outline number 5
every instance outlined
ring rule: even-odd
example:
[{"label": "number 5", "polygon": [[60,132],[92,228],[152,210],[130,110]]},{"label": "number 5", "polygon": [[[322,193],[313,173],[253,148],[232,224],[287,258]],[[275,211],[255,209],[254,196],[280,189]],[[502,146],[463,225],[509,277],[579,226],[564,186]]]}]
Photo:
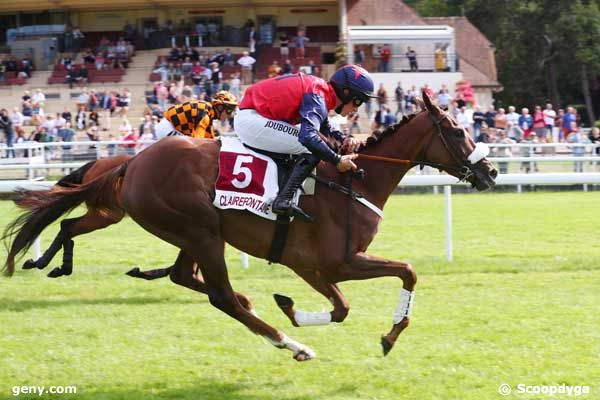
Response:
[{"label": "number 5", "polygon": [[[238,155],[233,169],[233,174],[235,177],[231,182],[234,187],[241,189],[248,187],[251,182],[252,178],[252,171],[247,167],[241,166],[244,164],[250,164],[254,161],[252,156],[246,156]],[[238,178],[239,174],[244,174],[244,178],[241,182]]]}]

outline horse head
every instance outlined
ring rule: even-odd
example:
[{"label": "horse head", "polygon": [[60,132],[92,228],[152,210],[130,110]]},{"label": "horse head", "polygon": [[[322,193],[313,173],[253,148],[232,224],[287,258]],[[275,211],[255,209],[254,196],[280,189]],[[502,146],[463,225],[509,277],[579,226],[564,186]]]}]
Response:
[{"label": "horse head", "polygon": [[487,190],[494,186],[498,172],[486,157],[490,149],[483,143],[475,144],[468,133],[461,127],[451,115],[433,104],[427,93],[423,91],[423,99],[430,121],[433,126],[434,132],[423,150],[423,158],[428,162],[437,166],[448,173],[462,180],[468,181],[475,188],[480,191]]}]

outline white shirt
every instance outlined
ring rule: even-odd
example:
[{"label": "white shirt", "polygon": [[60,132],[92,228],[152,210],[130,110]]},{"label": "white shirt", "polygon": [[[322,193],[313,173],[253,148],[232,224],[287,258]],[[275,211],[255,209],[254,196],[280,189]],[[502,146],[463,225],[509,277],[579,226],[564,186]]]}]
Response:
[{"label": "white shirt", "polygon": [[46,99],[44,94],[36,92],[32,97],[32,102],[34,103],[38,103],[45,102]]},{"label": "white shirt", "polygon": [[463,128],[469,128],[469,121],[468,117],[465,113],[461,112],[459,112],[456,117],[458,124]]},{"label": "white shirt", "polygon": [[239,59],[238,59],[237,63],[241,65],[243,68],[250,69],[251,67],[256,61],[253,57],[249,56],[244,56]]},{"label": "white shirt", "polygon": [[545,124],[550,126],[554,126],[555,116],[556,118],[556,113],[554,110],[550,109],[545,109],[543,112],[544,116],[544,120]]},{"label": "white shirt", "polygon": [[22,113],[18,111],[17,112],[13,112],[10,116],[11,121],[14,126],[18,126],[23,125],[24,121],[24,117]]},{"label": "white shirt", "polygon": [[512,123],[513,126],[518,126],[519,114],[515,112],[511,112],[506,115],[507,123]]}]

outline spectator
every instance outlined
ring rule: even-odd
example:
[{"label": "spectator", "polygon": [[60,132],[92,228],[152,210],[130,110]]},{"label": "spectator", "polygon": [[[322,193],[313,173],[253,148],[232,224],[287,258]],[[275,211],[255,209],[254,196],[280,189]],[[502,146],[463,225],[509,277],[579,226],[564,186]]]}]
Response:
[{"label": "spectator", "polygon": [[384,128],[387,128],[391,126],[396,123],[397,123],[397,120],[395,114],[391,112],[391,111],[388,105],[384,105],[386,111],[383,123]]},{"label": "spectator", "polygon": [[42,91],[42,90],[38,88],[32,97],[32,101],[35,105],[36,103],[42,108],[44,108],[46,99],[45,95]]},{"label": "spectator", "polygon": [[57,134],[60,129],[63,129],[67,122],[65,118],[63,118],[61,113],[59,112],[56,113],[55,126],[55,127],[57,131]]},{"label": "spectator", "polygon": [[441,109],[445,111],[448,111],[452,98],[446,86],[444,84],[439,92],[437,97],[438,101],[438,104]]},{"label": "spectator", "polygon": [[[531,115],[529,113],[529,109],[527,108],[522,108],[522,112],[518,122],[520,127],[523,131],[524,139],[528,139],[532,132],[533,124],[533,119]],[[536,140],[538,139],[536,134]]]},{"label": "spectator", "polygon": [[571,132],[572,123],[577,121],[574,107],[569,106],[566,111],[562,117],[562,125],[563,139],[566,140]]},{"label": "spectator", "polygon": [[217,23],[213,20],[209,20],[208,24],[207,25],[207,30],[210,44],[214,45],[218,44],[219,40],[218,38],[219,34],[219,27]]},{"label": "spectator", "polygon": [[165,63],[161,63],[158,68],[154,69],[152,72],[159,75],[162,82],[166,82],[169,80],[168,77],[169,71],[166,64]]},{"label": "spectator", "polygon": [[545,142],[546,136],[546,128],[544,116],[541,106],[536,105],[534,109],[533,120],[533,129],[537,136],[541,142]]},{"label": "spectator", "polygon": [[281,68],[276,60],[274,60],[268,69],[268,78],[272,78],[280,74],[281,72]]},{"label": "spectator", "polygon": [[96,58],[92,53],[90,49],[86,50],[83,56],[83,59],[84,63],[90,64],[94,64],[96,60]]},{"label": "spectator", "polygon": [[34,125],[39,125],[43,123],[45,114],[43,108],[42,109],[38,103],[34,103],[32,106],[31,113],[32,115],[31,120]]},{"label": "spectator", "polygon": [[464,129],[470,134],[470,122],[468,117],[466,113],[466,109],[464,106],[460,108],[458,113],[457,114],[456,119],[459,126]]},{"label": "spectator", "polygon": [[137,141],[139,137],[138,132],[137,130],[133,129],[132,129],[126,134],[122,135],[122,139],[120,140],[126,141],[131,143],[125,144],[123,146],[127,154],[131,155],[135,155],[135,149],[137,145]]},{"label": "spectator", "polygon": [[78,111],[75,118],[76,128],[78,130],[84,130],[86,127],[86,115],[84,106],[78,106]]},{"label": "spectator", "polygon": [[76,100],[76,105],[78,108],[81,107],[87,108],[87,107],[89,100],[90,94],[89,96],[89,91],[87,87],[84,87],[81,92],[78,96]]},{"label": "spectator", "polygon": [[223,55],[223,65],[229,66],[233,66],[234,64],[234,58],[232,53],[231,52],[230,48],[226,48],[225,52]]},{"label": "spectator", "polygon": [[[507,137],[506,131],[498,130],[498,136],[495,141],[496,144],[501,144],[506,145],[515,143],[515,141]],[[511,157],[512,155],[511,148],[508,146],[504,147],[496,147],[494,152],[496,157]],[[504,174],[508,173],[508,162],[498,162],[500,174]]]},{"label": "spectator", "polygon": [[95,89],[91,89],[89,95],[87,105],[87,109],[88,111],[92,111],[96,109],[99,105],[99,100]]},{"label": "spectator", "polygon": [[158,103],[159,106],[162,111],[166,111],[168,104],[169,91],[167,87],[165,86],[163,82],[160,82],[159,87],[158,85],[156,95]]},{"label": "spectator", "polygon": [[236,61],[241,66],[242,70],[242,83],[246,85],[251,84],[253,80],[252,71],[253,66],[256,61],[253,57],[252,58],[246,50],[241,58]]},{"label": "spectator", "polygon": [[[388,99],[388,95],[383,83],[380,83],[379,90],[378,88],[377,95],[377,99],[379,110],[381,110],[385,104],[387,107]],[[381,122],[383,125],[383,118]]]},{"label": "spectator", "polygon": [[473,134],[476,139],[479,138],[483,124],[485,121],[485,114],[481,111],[481,107],[479,106],[475,106],[472,118],[473,120]]},{"label": "spectator", "polygon": [[362,65],[363,64],[365,59],[364,52],[359,46],[355,46],[354,49],[354,63],[358,65]]},{"label": "spectator", "polygon": [[130,89],[125,88],[122,93],[118,97],[115,111],[119,113],[120,115],[124,116],[128,113],[131,102],[131,94],[129,90]]},{"label": "spectator", "polygon": [[96,110],[92,110],[89,115],[88,117],[89,121],[94,123],[94,125],[99,126],[99,115],[97,111]]},{"label": "spectator", "polygon": [[101,71],[101,70],[105,69],[105,64],[106,60],[101,52],[96,56],[95,61],[95,67],[97,71]]},{"label": "spectator", "polygon": [[186,57],[184,61],[181,65],[181,73],[184,78],[188,80],[191,80],[191,76],[193,68],[193,64],[190,57]]},{"label": "spectator", "polygon": [[305,31],[299,31],[297,36],[296,36],[294,40],[295,44],[295,54],[297,59],[301,59],[305,58],[305,49],[306,43],[311,40],[309,38],[305,36]]},{"label": "spectator", "polygon": [[256,49],[256,30],[254,26],[253,26],[249,28],[248,39],[248,49],[250,56],[255,57]]},{"label": "spectator", "polygon": [[[64,126],[60,129],[59,129],[57,133],[57,137],[63,142],[72,142],[74,137],[75,133],[71,126],[71,122],[66,122]],[[66,146],[62,146],[62,149],[65,150],[69,151],[71,148],[70,144]]]},{"label": "spectator", "polygon": [[380,53],[380,72],[389,72],[389,68],[390,60],[392,55],[390,47],[388,44],[384,44],[382,48],[381,46]]},{"label": "spectator", "polygon": [[504,108],[499,108],[497,113],[496,114],[494,124],[495,128],[500,130],[504,130],[506,129],[507,119]]},{"label": "spectator", "polygon": [[600,155],[600,144],[600,128],[596,127],[592,127],[588,138],[590,142],[598,146],[596,147],[595,148],[595,153],[597,156]]},{"label": "spectator", "polygon": [[497,113],[496,113],[494,105],[489,105],[488,110],[485,114],[485,121],[489,129],[490,128],[495,128],[495,118]]},{"label": "spectator", "polygon": [[241,82],[239,77],[239,73],[235,73],[231,75],[230,86],[230,92],[237,98],[241,97],[240,96],[240,90]]},{"label": "spectator", "polygon": [[507,123],[511,123],[514,126],[519,126],[519,117],[520,117],[518,113],[516,113],[516,110],[514,106],[509,106],[508,109],[508,113],[506,117],[507,119]]},{"label": "spectator", "polygon": [[11,119],[6,109],[2,108],[0,111],[0,127],[4,132],[6,140],[7,151],[5,158],[11,158],[9,157],[15,158],[16,154],[14,148],[13,149],[14,143],[14,139],[15,133]]},{"label": "spectator", "polygon": [[198,37],[198,47],[203,47],[207,33],[207,29],[202,20],[198,20],[198,21],[195,27],[196,33]]},{"label": "spectator", "polygon": [[411,72],[416,71],[418,71],[417,54],[415,50],[414,50],[409,46],[408,45],[407,50],[406,57],[408,58]]},{"label": "spectator", "polygon": [[221,88],[222,73],[219,67],[219,64],[215,62],[214,61],[211,65],[211,69],[212,75],[211,74],[212,86],[212,93],[214,94],[218,93],[218,92]]},{"label": "spectator", "polygon": [[73,27],[73,52],[78,53],[83,42],[85,35],[83,34],[78,26]]},{"label": "spectator", "polygon": [[33,112],[33,107],[31,103],[31,100],[27,100],[22,102],[22,113],[24,117],[24,124],[28,124],[32,120]]},{"label": "spectator", "polygon": [[168,61],[175,62],[180,61],[182,54],[181,56],[180,49],[175,45],[173,45],[171,49],[167,58]]},{"label": "spectator", "polygon": [[[98,126],[93,123],[90,122],[89,127],[86,131],[86,135],[87,135],[89,141],[99,141],[100,139],[99,131]],[[91,146],[90,148],[95,148],[95,146]]]},{"label": "spectator", "polygon": [[65,107],[63,112],[62,112],[61,116],[66,122],[71,123],[72,123],[72,115],[68,107]]},{"label": "spectator", "polygon": [[292,74],[293,72],[293,67],[290,59],[286,59],[282,70],[282,74],[286,75],[287,74]]},{"label": "spectator", "polygon": [[401,81],[400,83],[399,81],[395,90],[395,97],[397,105],[396,115],[401,114],[399,115],[403,115],[404,105],[404,99],[405,97],[404,90],[402,87]]},{"label": "spectator", "polygon": [[557,138],[554,138],[554,130],[556,114],[551,103],[547,103],[544,111],[543,112],[544,120],[546,131],[546,135],[549,140],[556,141]]},{"label": "spectator", "polygon": [[22,127],[25,123],[25,119],[24,115],[20,112],[18,107],[14,107],[12,113],[10,114],[10,118],[12,125],[13,126],[15,130]]},{"label": "spectator", "polygon": [[520,128],[518,124],[513,124],[512,122],[508,121],[507,120],[506,127],[506,133],[508,138],[516,142],[520,142],[523,138],[523,132],[521,128]]},{"label": "spectator", "polygon": [[281,58],[287,58],[289,55],[289,40],[287,36],[288,35],[284,33],[280,38],[280,52]]},{"label": "spectator", "polygon": [[135,42],[135,29],[132,24],[128,21],[126,21],[126,23],[123,29],[123,36],[124,40],[131,42]]},{"label": "spectator", "polygon": [[355,128],[357,134],[360,134],[361,132],[359,121],[359,114],[360,113],[356,112],[355,113],[351,113],[347,118],[348,120],[348,124],[350,127],[349,133],[350,135],[354,134]]},{"label": "spectator", "polygon": [[[590,142],[589,138],[584,135],[581,127],[577,127],[574,121],[571,129],[574,130],[569,134],[567,138],[567,142],[573,145],[572,149],[572,153],[574,157],[581,157],[585,155],[585,144],[589,144]],[[583,161],[574,161],[574,165],[573,168],[574,172],[583,172]]]},{"label": "spectator", "polygon": [[435,67],[435,71],[440,72],[447,71],[446,53],[443,48],[440,46],[435,49],[434,53]]}]

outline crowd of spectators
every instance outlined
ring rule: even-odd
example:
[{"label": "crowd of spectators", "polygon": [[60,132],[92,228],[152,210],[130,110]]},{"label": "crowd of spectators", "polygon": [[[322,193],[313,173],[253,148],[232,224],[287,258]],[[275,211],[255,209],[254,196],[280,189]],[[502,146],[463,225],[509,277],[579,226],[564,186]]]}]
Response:
[{"label": "crowd of spectators", "polygon": [[0,82],[4,82],[8,73],[13,73],[15,77],[22,78],[26,79],[31,77],[31,74],[34,67],[32,59],[29,57],[20,58],[20,59],[8,54],[0,54]]}]

